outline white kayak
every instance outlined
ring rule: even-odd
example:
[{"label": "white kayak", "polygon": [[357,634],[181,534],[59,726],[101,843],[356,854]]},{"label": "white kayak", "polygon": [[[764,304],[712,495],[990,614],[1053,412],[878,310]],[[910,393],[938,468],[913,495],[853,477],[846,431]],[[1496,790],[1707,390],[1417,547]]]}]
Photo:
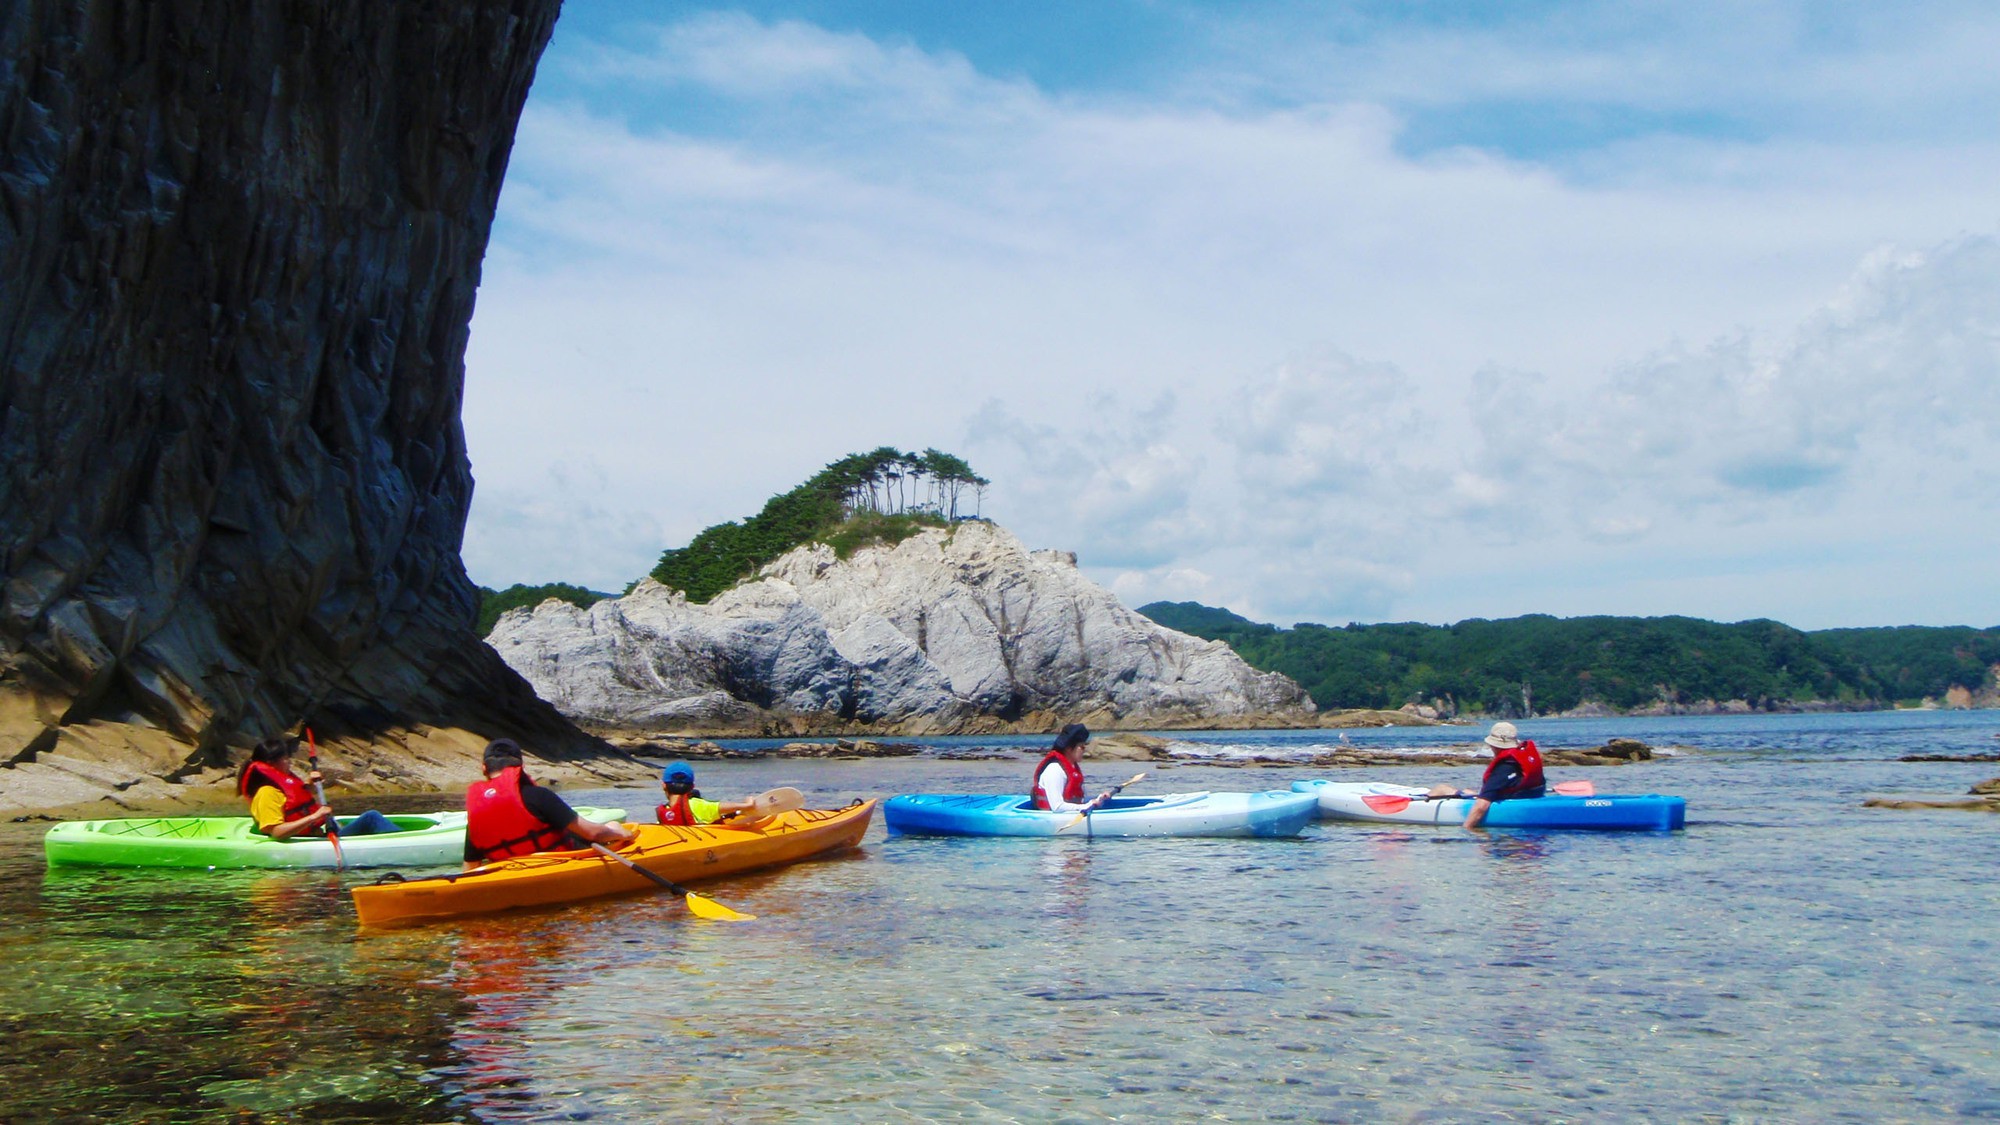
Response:
[{"label": "white kayak", "polygon": [[891,833],[914,835],[1124,837],[1165,837],[1174,836],[1275,837],[1296,835],[1315,817],[1316,799],[1312,795],[1282,791],[1257,792],[1201,792],[1113,798],[1087,816],[1037,809],[1021,794],[904,794],[884,803],[884,823]]},{"label": "white kayak", "polygon": [[[1594,794],[1587,796],[1553,795],[1493,802],[1484,819],[1485,826],[1500,828],[1536,828],[1608,831],[1671,831],[1685,827],[1685,801],[1683,797],[1654,794]],[[1294,782],[1293,790],[1316,795],[1321,818],[1392,823],[1462,825],[1473,801],[1463,798],[1427,799],[1425,788],[1378,782],[1338,782],[1314,780]]]}]

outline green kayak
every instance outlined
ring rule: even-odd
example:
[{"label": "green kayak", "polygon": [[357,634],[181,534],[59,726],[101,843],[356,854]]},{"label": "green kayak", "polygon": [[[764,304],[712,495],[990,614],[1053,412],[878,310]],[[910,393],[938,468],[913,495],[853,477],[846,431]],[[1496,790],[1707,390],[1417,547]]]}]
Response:
[{"label": "green kayak", "polygon": [[[160,817],[67,822],[52,827],[45,836],[45,855],[50,866],[226,868],[334,868],[334,847],[323,837],[295,840],[275,840],[256,832],[249,817]],[[463,855],[466,814],[460,811],[389,816],[401,831],[340,838],[346,866],[436,866],[460,863]],[[603,823],[623,818],[624,809],[577,808],[579,816]]]}]

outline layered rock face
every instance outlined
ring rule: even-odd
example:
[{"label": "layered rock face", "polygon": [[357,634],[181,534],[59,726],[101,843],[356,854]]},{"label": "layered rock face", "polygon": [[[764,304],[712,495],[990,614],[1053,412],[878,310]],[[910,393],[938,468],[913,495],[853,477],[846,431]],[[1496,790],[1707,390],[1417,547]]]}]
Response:
[{"label": "layered rock face", "polygon": [[991,523],[970,522],[920,533],[896,546],[862,549],[843,562],[824,544],[801,547],[764,569],[759,578],[700,606],[649,580],[626,596],[582,609],[555,601],[502,616],[488,642],[564,714],[596,723],[650,729],[745,726],[772,714],[909,731],[980,729],[1003,722],[1039,729],[1074,719],[1129,726],[1190,726],[1245,720],[1311,722],[1313,703],[1297,685],[1281,675],[1256,672],[1225,645],[1170,631],[1131,611],[1081,575],[1070,552],[1027,551],[1015,537]]},{"label": "layered rock face", "polygon": [[[122,745],[156,774],[215,765],[225,748],[305,721],[360,740],[382,730],[439,727],[521,733],[551,753],[592,745],[536,699],[472,634],[475,597],[458,555],[472,484],[459,418],[465,342],[482,258],[516,123],[560,0],[435,0],[423,4],[18,0],[0,9],[0,493],[0,761],[23,769],[73,735],[92,746]],[[125,725],[122,735],[79,732],[105,722]]]}]

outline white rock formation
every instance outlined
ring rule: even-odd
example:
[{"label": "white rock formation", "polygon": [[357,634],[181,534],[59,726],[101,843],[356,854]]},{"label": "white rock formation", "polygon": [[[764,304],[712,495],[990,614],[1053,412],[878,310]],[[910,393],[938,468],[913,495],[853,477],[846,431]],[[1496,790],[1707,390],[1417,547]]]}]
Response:
[{"label": "white rock formation", "polygon": [[1133,724],[1187,725],[1241,717],[1309,717],[1314,704],[1292,680],[1248,667],[1228,646],[1169,630],[1125,608],[1114,596],[1081,576],[1072,552],[1027,551],[1011,534],[991,523],[971,522],[922,532],[896,546],[865,548],[843,562],[824,544],[797,548],[764,569],[758,578],[696,606],[679,593],[647,579],[626,596],[581,609],[556,601],[502,615],[488,642],[549,701],[571,718],[653,728],[741,721],[771,712],[933,730],[953,729],[983,715],[1011,721],[1037,714]]}]

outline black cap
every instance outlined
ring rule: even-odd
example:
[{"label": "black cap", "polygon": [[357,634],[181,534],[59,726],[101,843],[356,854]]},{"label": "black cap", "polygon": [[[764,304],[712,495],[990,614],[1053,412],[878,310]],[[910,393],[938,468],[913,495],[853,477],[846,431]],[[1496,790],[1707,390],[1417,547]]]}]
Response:
[{"label": "black cap", "polygon": [[1089,737],[1089,732],[1086,726],[1080,723],[1073,723],[1065,726],[1056,737],[1054,745],[1056,749],[1065,750],[1071,749],[1088,741]]},{"label": "black cap", "polygon": [[521,747],[514,740],[502,738],[491,741],[484,750],[483,763],[486,771],[491,772],[513,766],[523,765],[523,755]]}]

